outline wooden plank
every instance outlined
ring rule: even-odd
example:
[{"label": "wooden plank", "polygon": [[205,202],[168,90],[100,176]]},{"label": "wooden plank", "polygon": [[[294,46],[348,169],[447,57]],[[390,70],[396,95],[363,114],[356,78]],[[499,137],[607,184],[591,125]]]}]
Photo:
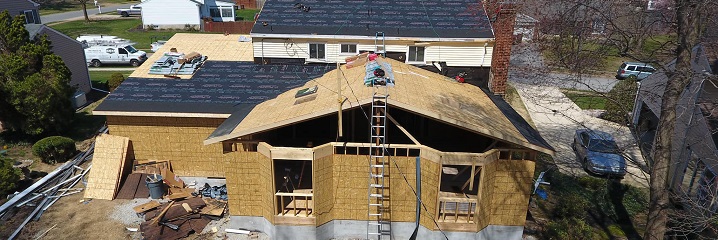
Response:
[{"label": "wooden plank", "polygon": [[413,143],[417,145],[421,145],[417,139],[415,138],[400,124],[389,114],[387,112],[386,117],[398,127]]},{"label": "wooden plank", "polygon": [[156,208],[161,205],[159,202],[155,201],[151,201],[149,202],[132,208],[137,213],[143,213],[151,210]]},{"label": "wooden plank", "polygon": [[143,174],[137,173],[133,173],[128,176],[117,195],[116,199],[134,199],[138,188],[140,184],[144,184],[143,179],[141,179],[142,175]]},{"label": "wooden plank", "polygon": [[278,147],[274,147],[270,149],[271,153],[272,159],[291,160],[313,160],[314,158],[313,149],[309,148],[300,148]]}]

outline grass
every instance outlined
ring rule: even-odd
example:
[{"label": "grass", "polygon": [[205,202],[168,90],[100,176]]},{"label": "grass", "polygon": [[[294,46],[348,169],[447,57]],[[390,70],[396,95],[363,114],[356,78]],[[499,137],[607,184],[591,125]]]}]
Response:
[{"label": "grass", "polygon": [[107,82],[111,75],[115,73],[121,73],[126,78],[134,71],[90,71],[89,73],[91,81],[103,84]]},{"label": "grass", "polygon": [[238,9],[240,10],[235,10],[235,16],[237,21],[254,21],[254,15],[260,11],[259,9]]},{"label": "grass", "polygon": [[84,20],[73,21],[52,25],[53,28],[73,38],[75,38],[81,35],[96,34],[111,35],[130,40],[137,43],[135,47],[139,49],[150,49],[150,44],[157,38],[168,39],[167,36],[171,36],[179,32],[187,32],[189,31],[177,30],[148,30],[148,31],[141,29],[142,21],[139,19],[120,19],[116,20],[94,21],[85,24]]},{"label": "grass", "polygon": [[[530,208],[530,218],[547,220],[543,234],[540,238],[551,239],[640,239],[643,234],[648,208],[648,190],[620,183],[616,180],[589,176],[579,177],[572,176],[561,173],[555,168],[551,157],[547,155],[541,155],[537,161],[536,172],[537,176],[541,171],[546,171],[544,180],[552,183],[544,188],[548,193],[548,199],[534,198],[536,205]],[[581,232],[580,236],[576,238],[577,232]]]},{"label": "grass", "polygon": [[598,109],[605,110],[606,106],[606,98],[602,96],[597,93],[590,91],[585,91],[570,89],[562,89],[561,91],[570,99],[575,103],[582,109],[586,110],[587,109]]},{"label": "grass", "polygon": [[[53,14],[71,11],[81,10],[82,6],[78,0],[51,0],[44,2],[40,5],[39,10],[41,15]],[[119,0],[98,0],[98,2],[102,7],[112,4],[134,3],[139,3],[139,1]],[[87,9],[91,9],[96,8],[93,0],[88,0],[86,5]]]}]

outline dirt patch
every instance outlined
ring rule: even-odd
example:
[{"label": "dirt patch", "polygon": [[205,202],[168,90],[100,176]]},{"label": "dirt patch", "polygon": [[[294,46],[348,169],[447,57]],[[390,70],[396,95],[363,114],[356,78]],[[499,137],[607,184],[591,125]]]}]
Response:
[{"label": "dirt patch", "polygon": [[139,239],[140,236],[126,230],[124,225],[118,221],[114,220],[109,217],[115,207],[127,203],[132,200],[94,200],[87,202],[82,202],[83,193],[80,193],[62,198],[57,202],[43,214],[39,221],[27,224],[20,235],[19,239],[33,239],[54,226],[56,226],[46,233],[43,239]]}]

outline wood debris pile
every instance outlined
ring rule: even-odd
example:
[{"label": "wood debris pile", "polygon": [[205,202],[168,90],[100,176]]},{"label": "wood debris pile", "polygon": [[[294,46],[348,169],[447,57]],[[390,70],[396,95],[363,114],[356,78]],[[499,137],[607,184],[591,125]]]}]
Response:
[{"label": "wood debris pile", "polygon": [[148,203],[134,207],[135,213],[144,215],[145,222],[141,223],[139,229],[144,239],[153,240],[170,240],[183,238],[188,236],[193,233],[201,233],[202,231],[210,221],[219,219],[225,214],[227,203],[209,198],[193,197],[178,201],[172,201],[162,204],[156,201],[152,201]]}]

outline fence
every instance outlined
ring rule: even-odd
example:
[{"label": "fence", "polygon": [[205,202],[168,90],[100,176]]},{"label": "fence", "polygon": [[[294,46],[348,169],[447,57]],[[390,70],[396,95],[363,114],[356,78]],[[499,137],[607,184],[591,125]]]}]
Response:
[{"label": "fence", "polygon": [[209,21],[204,23],[204,31],[207,32],[223,33],[236,34],[249,34],[255,22],[244,21],[236,22],[213,22]]}]

